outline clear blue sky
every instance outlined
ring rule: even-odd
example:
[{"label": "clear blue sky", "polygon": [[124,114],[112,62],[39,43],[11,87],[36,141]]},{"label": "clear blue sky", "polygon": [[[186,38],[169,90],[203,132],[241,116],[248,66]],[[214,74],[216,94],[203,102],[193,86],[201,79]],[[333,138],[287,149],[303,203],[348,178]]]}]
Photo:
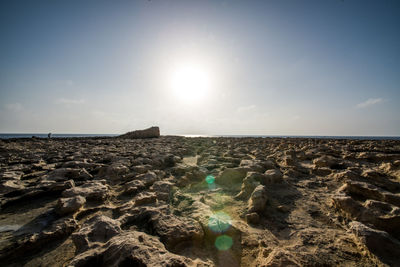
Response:
[{"label": "clear blue sky", "polygon": [[[0,132],[115,133],[120,133],[159,124],[162,134],[266,134],[319,135],[400,135],[400,1],[341,0],[309,1],[282,0],[276,1],[169,1],[165,0],[137,1],[80,1],[0,0]],[[181,98],[187,93],[171,88],[171,78],[178,68],[196,65],[206,73],[208,83],[206,93],[198,99]],[[201,84],[196,75],[188,82],[182,73],[177,79],[189,92]]]}]

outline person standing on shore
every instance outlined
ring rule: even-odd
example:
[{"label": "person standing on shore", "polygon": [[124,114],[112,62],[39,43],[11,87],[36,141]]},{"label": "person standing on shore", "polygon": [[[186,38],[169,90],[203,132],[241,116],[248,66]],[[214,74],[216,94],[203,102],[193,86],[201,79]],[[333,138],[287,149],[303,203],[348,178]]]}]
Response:
[{"label": "person standing on shore", "polygon": [[48,134],[48,138],[51,138],[51,135],[53,134],[49,133]]}]

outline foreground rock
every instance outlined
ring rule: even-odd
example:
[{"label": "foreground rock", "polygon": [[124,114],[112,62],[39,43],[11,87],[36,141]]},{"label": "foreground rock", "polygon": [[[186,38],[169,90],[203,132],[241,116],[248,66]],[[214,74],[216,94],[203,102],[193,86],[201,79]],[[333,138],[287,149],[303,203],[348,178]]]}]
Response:
[{"label": "foreground rock", "polygon": [[5,266],[399,266],[400,212],[400,140],[350,140],[291,138],[210,138],[159,137],[159,129],[130,133],[120,138],[97,137],[93,138],[31,139],[0,140],[0,263]]}]

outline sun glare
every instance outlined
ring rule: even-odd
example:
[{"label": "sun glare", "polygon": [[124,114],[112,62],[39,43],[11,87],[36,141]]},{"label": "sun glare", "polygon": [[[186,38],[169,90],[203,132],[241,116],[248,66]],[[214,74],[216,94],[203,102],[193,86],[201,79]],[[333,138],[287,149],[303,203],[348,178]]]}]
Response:
[{"label": "sun glare", "polygon": [[210,75],[206,68],[200,65],[193,64],[187,63],[179,66],[174,69],[171,76],[171,86],[174,93],[177,98],[184,102],[189,103],[194,103],[198,102],[202,100],[206,97],[210,90],[211,84]]}]

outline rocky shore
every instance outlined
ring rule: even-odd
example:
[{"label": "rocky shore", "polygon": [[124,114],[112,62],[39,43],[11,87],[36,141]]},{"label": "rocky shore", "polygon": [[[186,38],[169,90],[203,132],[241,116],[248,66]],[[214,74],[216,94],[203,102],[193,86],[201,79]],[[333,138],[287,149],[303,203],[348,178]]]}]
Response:
[{"label": "rocky shore", "polygon": [[0,140],[0,261],[3,266],[275,266],[400,266],[400,141],[344,140],[287,138],[193,138],[164,136],[151,139],[96,138],[24,139]]}]

